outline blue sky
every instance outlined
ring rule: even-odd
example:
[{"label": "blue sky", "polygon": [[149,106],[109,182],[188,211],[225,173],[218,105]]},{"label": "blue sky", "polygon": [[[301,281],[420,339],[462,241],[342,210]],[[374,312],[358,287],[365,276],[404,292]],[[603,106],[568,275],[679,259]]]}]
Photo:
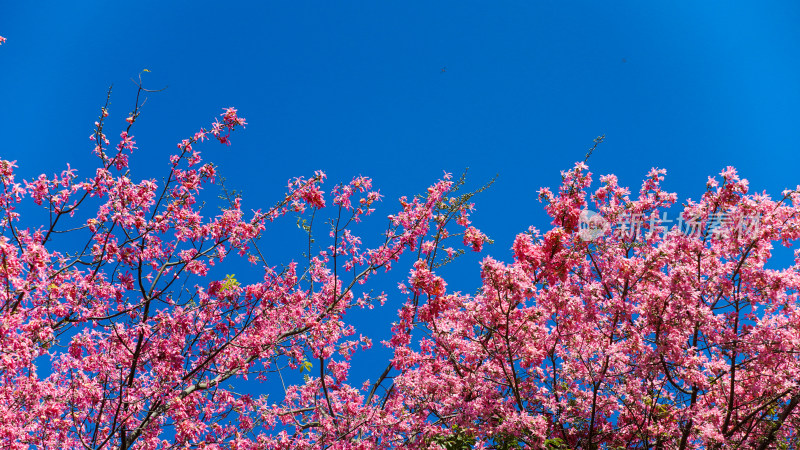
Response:
[{"label": "blue sky", "polygon": [[[445,171],[458,173],[470,166],[470,183],[476,187],[499,173],[497,183],[478,199],[474,222],[495,240],[488,253],[507,260],[514,235],[532,225],[548,228],[536,190],[559,184],[559,171],[582,159],[593,138],[605,133],[606,140],[588,162],[595,175],[614,173],[635,190],[650,167],[667,168],[666,188],[679,193],[679,201],[700,197],[707,177],[732,164],[756,191],[777,194],[800,183],[797,173],[800,130],[800,2],[683,1],[655,2],[640,1],[276,2],[7,2],[0,15],[0,34],[9,40],[0,49],[0,158],[17,160],[24,177],[63,170],[67,160],[86,174],[92,162],[88,137],[109,85],[114,85],[109,129],[122,130],[123,120],[132,107],[136,88],[130,80],[146,67],[145,86],[167,90],[151,95],[133,131],[139,148],[131,162],[140,177],[162,177],[175,144],[212,120],[226,106],[236,106],[250,125],[233,136],[233,146],[204,145],[204,157],[217,163],[233,188],[244,190],[249,208],[273,204],[290,177],[326,170],[330,182],[348,181],[355,175],[370,175],[387,199],[378,214],[393,213],[397,196],[421,192]],[[290,217],[285,228],[276,228],[270,250],[281,263],[299,253],[279,233],[298,233]],[[401,298],[360,327],[379,339],[385,333]],[[468,290],[477,285],[477,256],[464,260],[453,283]],[[406,276],[399,271],[387,286]]]},{"label": "blue sky", "polygon": [[288,177],[324,168],[335,181],[361,174],[372,176],[388,198],[420,190],[445,170],[457,173],[469,166],[476,184],[500,173],[496,186],[479,206],[486,218],[503,217],[484,224],[505,249],[514,234],[542,216],[534,191],[558,183],[560,171],[582,158],[593,137],[605,133],[608,139],[590,161],[593,173],[617,173],[623,183],[635,185],[651,166],[668,169],[667,186],[685,197],[698,195],[706,177],[734,164],[755,188],[775,193],[798,182],[795,171],[800,95],[800,6],[795,2],[467,2],[229,2],[130,2],[8,3],[0,17],[0,34],[8,38],[0,60],[0,123],[4,124],[3,156],[20,161],[21,174],[60,171],[64,161],[88,158],[87,136],[109,84],[115,87],[111,113],[119,124],[132,106],[135,86],[128,80],[147,67],[146,85],[169,88],[151,97],[135,132],[140,163],[159,157],[226,106],[236,106],[251,125],[236,137],[232,149],[208,148],[206,155],[217,161],[227,175],[245,181],[247,194],[273,199]]}]

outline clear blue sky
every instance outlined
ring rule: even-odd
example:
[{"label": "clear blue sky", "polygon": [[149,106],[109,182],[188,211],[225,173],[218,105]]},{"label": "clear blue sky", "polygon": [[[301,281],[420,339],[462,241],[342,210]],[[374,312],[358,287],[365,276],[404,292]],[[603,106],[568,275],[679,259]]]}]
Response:
[{"label": "clear blue sky", "polygon": [[[757,191],[765,190],[774,196],[800,182],[797,169],[800,158],[800,2],[674,1],[514,1],[462,2],[207,2],[6,2],[0,15],[0,34],[9,40],[0,49],[0,157],[17,161],[25,177],[62,170],[68,160],[79,168],[88,169],[92,126],[110,83],[115,85],[109,124],[120,130],[134,101],[135,87],[129,80],[147,67],[146,86],[169,89],[151,96],[134,130],[139,149],[131,164],[143,177],[161,176],[175,144],[209,122],[227,106],[236,106],[250,125],[233,136],[233,146],[204,145],[203,156],[218,163],[232,187],[244,190],[250,207],[272,204],[290,177],[324,169],[334,183],[361,174],[373,177],[387,200],[378,213],[390,214],[399,195],[419,193],[445,171],[457,173],[470,166],[473,187],[499,173],[497,184],[477,200],[475,223],[496,240],[488,252],[507,260],[514,235],[532,225],[547,228],[536,193],[540,186],[557,186],[560,171],[581,160],[595,135],[606,134],[607,140],[588,162],[594,174],[617,173],[622,183],[635,188],[651,166],[667,168],[666,188],[678,192],[680,202],[701,195],[707,177],[733,164]],[[388,326],[366,325],[361,330],[386,332],[399,298],[382,312]],[[474,286],[478,269],[474,257],[463,264]],[[297,255],[289,246],[273,248],[276,255]]]},{"label": "clear blue sky", "polygon": [[457,173],[469,165],[476,183],[499,173],[499,182],[480,205],[485,218],[503,217],[483,224],[505,248],[515,233],[542,216],[534,195],[539,186],[557,184],[560,171],[582,158],[593,137],[605,133],[608,140],[589,162],[594,173],[616,172],[624,183],[635,185],[652,165],[668,168],[667,186],[687,198],[702,189],[706,176],[734,164],[754,187],[774,193],[798,183],[796,148],[800,142],[800,5],[796,2],[647,2],[624,2],[501,1],[497,2],[50,2],[7,2],[0,17],[0,34],[8,38],[0,57],[0,121],[3,125],[2,156],[20,161],[22,174],[60,171],[64,161],[82,159],[89,151],[88,135],[108,85],[115,84],[111,115],[120,123],[133,104],[134,85],[128,80],[147,67],[146,84],[169,89],[151,97],[136,131],[140,162],[159,157],[226,106],[236,106],[251,123],[229,150],[207,147],[226,173],[240,180],[259,180],[245,190],[271,200],[288,177],[324,168],[334,181],[360,174],[373,176],[388,198],[420,190],[444,170]]}]

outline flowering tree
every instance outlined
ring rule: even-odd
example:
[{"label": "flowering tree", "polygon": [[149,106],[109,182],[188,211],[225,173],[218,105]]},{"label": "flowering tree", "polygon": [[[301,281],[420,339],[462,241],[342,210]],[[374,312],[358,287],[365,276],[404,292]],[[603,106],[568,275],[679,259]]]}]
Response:
[{"label": "flowering tree", "polygon": [[[488,257],[482,262],[482,288],[476,296],[437,294],[434,287],[441,282],[421,267],[412,272],[413,297],[424,296],[424,305],[406,304],[391,344],[395,349],[395,365],[402,372],[394,381],[401,410],[417,411],[415,429],[430,441],[450,443],[450,449],[489,445],[498,448],[754,448],[795,448],[800,442],[800,385],[800,317],[798,309],[800,251],[795,251],[795,265],[782,271],[764,268],[775,240],[789,246],[800,237],[800,188],[785,192],[777,202],[762,194],[748,194],[748,184],[730,167],[721,172],[722,182],[710,177],[701,200],[685,204],[684,216],[693,216],[702,233],[685,233],[678,227],[656,229],[663,211],[677,199],[660,188],[665,170],[651,170],[634,200],[613,175],[601,177],[602,186],[590,195],[586,194],[592,178],[583,162],[565,174],[557,195],[544,188],[540,192],[554,227],[543,235],[534,229],[515,238],[513,263],[505,264]],[[640,233],[605,233],[590,241],[579,230],[581,212],[588,197],[610,226],[623,224],[626,217],[642,217]],[[424,337],[412,343],[410,329],[424,329]],[[725,220],[709,225],[724,212]]]},{"label": "flowering tree", "polygon": [[[4,448],[104,448],[369,449],[386,448],[453,449],[482,448],[786,448],[800,444],[800,368],[799,253],[787,270],[767,269],[773,241],[789,246],[800,237],[800,186],[776,199],[752,193],[731,167],[709,181],[700,200],[683,205],[698,233],[662,226],[664,213],[678,198],[660,187],[665,171],[651,170],[635,199],[610,175],[600,178],[602,186],[589,194],[592,176],[584,162],[565,172],[558,192],[539,191],[553,226],[544,235],[534,228],[516,237],[508,264],[486,256],[481,263],[479,290],[473,296],[450,291],[437,270],[464,252],[452,240],[478,252],[489,239],[469,222],[474,192],[461,193],[463,182],[446,175],[421,195],[403,199],[379,245],[366,248],[351,226],[370,215],[381,196],[363,176],[323,192],[324,172],[290,180],[285,194],[274,206],[245,215],[239,197],[230,194],[220,214],[204,214],[203,203],[217,168],[201,159],[199,148],[206,139],[230,145],[230,132],[247,124],[231,107],[219,119],[181,142],[168,160],[165,181],[135,180],[127,162],[136,145],[131,131],[141,112],[139,95],[115,146],[104,132],[110,113],[104,106],[91,137],[98,167],[84,179],[68,166],[61,174],[16,182],[14,161],[0,160],[0,398],[0,440]],[[412,264],[389,342],[394,357],[369,380],[350,380],[349,361],[354,352],[372,345],[347,322],[347,310],[386,302],[388,294],[373,296],[368,288],[375,277],[402,261]],[[293,213],[309,239],[302,258],[279,267],[264,257],[257,240],[272,222]],[[246,377],[283,386],[283,399],[239,393],[231,383]],[[258,280],[216,275],[216,267],[240,258],[250,264]],[[587,235],[581,228],[589,200],[607,227]],[[44,223],[28,225],[29,202],[48,212]],[[308,371],[302,381],[285,383],[286,368]],[[758,216],[758,227],[741,225]],[[631,217],[642,219],[634,230]]]},{"label": "flowering tree", "polygon": [[[226,109],[220,120],[179,143],[169,162],[165,183],[131,179],[128,157],[136,147],[131,130],[141,112],[139,97],[145,91],[140,85],[137,102],[116,145],[112,146],[104,131],[109,113],[106,101],[91,137],[98,166],[94,174],[82,181],[70,166],[59,175],[16,182],[14,161],[0,160],[2,231],[0,239],[0,352],[0,397],[0,439],[7,448],[154,448],[200,444],[213,448],[230,445],[237,448],[292,447],[319,442],[346,442],[366,425],[341,418],[358,398],[358,390],[342,385],[352,352],[371,343],[368,338],[348,339],[355,330],[343,320],[349,307],[372,307],[373,298],[361,287],[381,269],[388,269],[407,251],[419,251],[419,240],[433,228],[444,237],[446,220],[455,219],[465,229],[464,242],[478,250],[487,238],[469,224],[467,196],[445,204],[444,200],[459,187],[447,176],[429,188],[425,196],[401,200],[402,209],[392,217],[382,244],[365,250],[351,225],[372,213],[381,196],[364,176],[333,187],[329,196],[321,190],[325,173],[290,180],[285,197],[272,207],[246,217],[238,197],[228,195],[229,204],[215,217],[202,216],[202,190],[215,179],[216,167],[203,161],[197,148],[207,138],[230,145],[230,132],[247,124],[233,108]],[[256,242],[269,224],[289,212],[307,215],[300,225],[308,232],[309,245],[305,263],[290,262],[278,270],[265,259]],[[287,386],[285,402],[274,405],[224,386],[227,380],[249,376],[277,383],[285,366],[318,369],[323,378],[308,378],[305,386]],[[260,281],[243,286],[233,275],[214,280],[211,269],[228,258],[242,257],[257,268]],[[312,252],[312,220],[326,207],[336,209],[330,225],[329,245]],[[25,228],[20,206],[24,199],[46,208],[49,219],[41,226]],[[37,367],[50,358],[51,372],[40,377]],[[286,432],[290,428],[311,433],[304,437]],[[447,248],[451,258],[460,253]]]}]

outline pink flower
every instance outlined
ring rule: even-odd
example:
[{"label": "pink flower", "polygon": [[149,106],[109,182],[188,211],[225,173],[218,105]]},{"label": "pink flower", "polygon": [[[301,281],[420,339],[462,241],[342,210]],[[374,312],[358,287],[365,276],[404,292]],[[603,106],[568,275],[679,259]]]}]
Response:
[{"label": "pink flower", "polygon": [[[465,251],[451,247],[463,228],[463,243],[478,252],[491,240],[469,222],[474,206],[447,174],[418,195],[403,196],[380,235],[358,224],[381,197],[369,178],[359,176],[323,192],[324,172],[291,179],[275,202],[251,211],[237,194],[207,190],[218,170],[199,153],[208,132],[227,145],[231,131],[247,123],[228,107],[219,120],[179,144],[164,161],[164,177],[143,180],[127,162],[136,142],[124,131],[114,153],[98,122],[94,136],[97,167],[83,175],[73,169],[16,181],[15,162],[0,160],[0,207],[4,212],[0,247],[0,397],[14,401],[0,403],[0,438],[19,447],[81,448],[94,439],[109,447],[121,447],[122,427],[130,448],[170,447],[373,450],[389,448],[497,447],[630,448],[659,443],[664,448],[779,446],[796,438],[800,340],[800,250],[782,271],[772,267],[773,243],[795,246],[800,237],[800,186],[783,192],[780,201],[750,191],[731,166],[709,182],[698,201],[687,201],[683,214],[704,224],[724,211],[730,234],[724,239],[702,239],[673,232],[660,239],[637,240],[611,235],[590,243],[580,238],[577,222],[591,195],[591,174],[583,162],[564,172],[560,187],[539,191],[552,226],[542,234],[533,226],[515,238],[510,252],[483,258],[472,282],[457,281],[464,294],[447,283],[448,265]],[[652,169],[635,197],[612,175],[603,176],[592,198],[609,225],[618,227],[632,213],[655,218],[677,200],[661,186],[667,171]],[[369,337],[358,335],[353,317],[366,318],[377,302],[398,307],[384,358],[365,382],[350,370],[350,358],[372,346]],[[411,265],[399,295],[389,296],[372,285],[381,273],[402,264]],[[240,395],[243,383],[270,383],[273,397]],[[269,244],[279,239],[300,246],[285,258]],[[286,228],[271,223],[294,211]],[[737,226],[757,217],[757,231]],[[36,372],[44,357],[53,369]],[[300,236],[280,232],[300,228]]]}]

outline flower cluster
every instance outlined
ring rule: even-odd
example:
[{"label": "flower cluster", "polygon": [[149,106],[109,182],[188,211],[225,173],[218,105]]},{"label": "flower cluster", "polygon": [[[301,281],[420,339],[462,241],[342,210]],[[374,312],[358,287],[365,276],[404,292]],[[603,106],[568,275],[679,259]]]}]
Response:
[{"label": "flower cluster", "polygon": [[[245,214],[240,197],[227,195],[217,215],[200,214],[218,170],[198,150],[209,136],[228,146],[231,132],[247,123],[230,107],[219,120],[181,141],[165,163],[164,183],[133,178],[127,164],[136,145],[131,132],[140,108],[130,113],[115,149],[102,132],[110,112],[104,106],[92,135],[98,166],[84,178],[68,165],[61,173],[17,182],[15,161],[0,160],[0,398],[0,439],[6,448],[137,448],[338,449],[342,450],[492,448],[796,448],[800,423],[800,250],[788,269],[768,267],[775,241],[791,248],[800,238],[800,185],[774,200],[765,194],[752,194],[733,168],[722,170],[720,182],[711,177],[700,200],[686,202],[685,215],[731,232],[723,239],[684,233],[648,233],[646,245],[633,245],[642,237],[599,232],[590,243],[581,227],[589,201],[609,227],[620,227],[633,217],[642,218],[642,231],[651,231],[677,196],[662,189],[664,169],[652,169],[635,197],[611,175],[600,177],[601,186],[590,194],[592,176],[583,162],[564,172],[558,190],[539,190],[553,227],[543,233],[532,227],[515,238],[508,258],[483,256],[472,295],[452,291],[441,268],[468,250],[480,252],[491,240],[471,223],[473,193],[460,193],[463,183],[446,174],[420,195],[401,198],[378,245],[358,235],[353,225],[373,214],[382,197],[369,178],[360,176],[324,191],[325,173],[293,178],[275,206]],[[392,355],[371,379],[351,379],[351,358],[373,344],[349,322],[351,308],[372,308],[374,302],[399,307],[391,338],[383,342]],[[293,214],[308,238],[297,260],[281,263],[258,244],[274,221]],[[397,293],[372,293],[372,280],[401,263],[409,263],[407,278]],[[241,393],[243,380],[281,386],[280,398]],[[32,227],[18,210],[25,201],[48,211],[48,221]],[[746,234],[728,226],[756,216],[760,225]],[[251,262],[245,271],[224,272],[229,259]],[[52,371],[39,369],[48,357]]]}]

